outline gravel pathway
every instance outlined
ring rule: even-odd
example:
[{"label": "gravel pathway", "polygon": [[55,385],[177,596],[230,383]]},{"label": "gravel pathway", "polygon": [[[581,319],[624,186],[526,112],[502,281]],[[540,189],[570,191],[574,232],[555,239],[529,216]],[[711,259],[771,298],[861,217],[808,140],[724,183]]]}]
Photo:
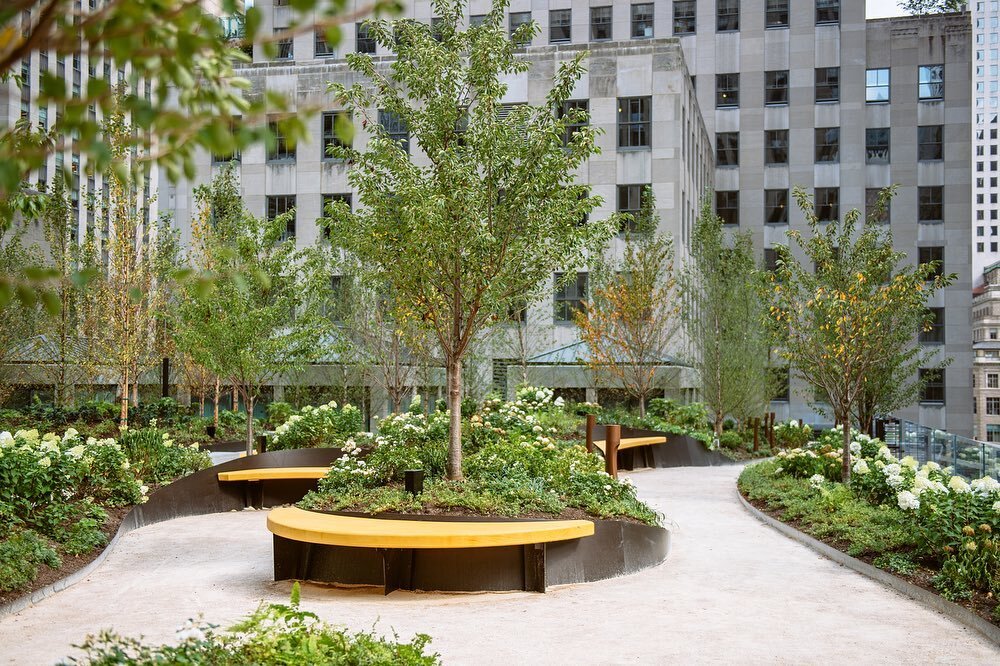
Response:
[{"label": "gravel pathway", "polygon": [[[626,578],[551,589],[547,594],[428,594],[397,592],[386,598],[375,590],[340,590],[314,585],[303,585],[302,605],[330,621],[408,638],[419,631],[433,636],[432,646],[451,664],[784,663],[931,663],[1000,664],[1000,649],[943,616],[823,558],[756,521],[737,503],[734,486],[739,467],[662,469],[634,473],[642,495],[674,522],[671,554],[662,566]],[[19,614],[0,620],[0,664],[51,664],[73,653],[71,646],[89,632],[111,627],[123,634],[167,642],[186,618],[201,613],[210,622],[225,625],[254,608],[261,601],[286,601],[290,584],[271,581],[271,539],[264,526],[265,512],[242,512],[179,519],[130,532],[93,576]]]}]

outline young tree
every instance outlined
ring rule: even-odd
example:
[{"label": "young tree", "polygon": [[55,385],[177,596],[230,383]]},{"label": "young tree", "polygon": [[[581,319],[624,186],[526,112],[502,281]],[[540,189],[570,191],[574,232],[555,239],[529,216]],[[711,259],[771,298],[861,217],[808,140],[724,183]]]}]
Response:
[{"label": "young tree", "polygon": [[657,387],[657,370],[663,366],[669,349],[678,347],[678,302],[673,262],[674,254],[673,238],[658,232],[659,218],[655,211],[655,199],[648,188],[644,194],[640,213],[633,222],[635,228],[626,227],[621,258],[609,257],[591,271],[591,297],[574,316],[582,340],[587,343],[590,351],[588,367],[599,376],[606,376],[627,395],[637,400],[641,417],[645,415],[646,401]]},{"label": "young tree", "polygon": [[772,288],[764,290],[770,307],[770,328],[782,355],[790,362],[797,375],[826,395],[837,422],[844,425],[843,454],[843,481],[850,480],[850,435],[852,419],[865,392],[870,373],[884,371],[886,360],[895,361],[912,349],[916,332],[912,323],[927,316],[926,301],[929,295],[951,283],[955,277],[940,275],[936,265],[898,266],[906,254],[893,249],[891,232],[869,219],[858,231],[858,210],[849,211],[842,222],[835,220],[820,224],[808,194],[796,187],[794,195],[807,220],[811,233],[807,239],[794,229],[787,234],[809,263],[801,262],[787,246],[778,246],[778,269],[772,276]]},{"label": "young tree", "polygon": [[728,241],[720,218],[714,214],[706,197],[692,233],[690,260],[681,273],[679,281],[684,307],[680,310],[692,353],[692,362],[699,372],[702,399],[713,414],[716,435],[721,434],[725,416],[744,418],[761,413],[775,393],[774,374],[769,366],[769,337],[764,326],[764,308],[759,295],[759,280],[749,233],[735,233]]},{"label": "young tree", "polygon": [[[349,177],[364,205],[354,214],[344,204],[333,204],[332,236],[364,266],[369,283],[390,285],[396,304],[433,333],[445,360],[451,421],[447,473],[449,479],[462,479],[461,420],[462,364],[473,337],[508,312],[549,292],[553,270],[581,263],[585,249],[598,249],[612,232],[612,222],[579,223],[599,202],[573,181],[575,172],[596,150],[594,129],[584,124],[564,143],[570,124],[584,122],[587,113],[577,110],[558,115],[582,72],[583,53],[558,65],[545,106],[518,105],[501,115],[507,80],[529,69],[507,32],[504,0],[496,2],[482,25],[463,31],[464,1],[434,0],[432,13],[441,18],[434,28],[413,21],[369,22],[369,34],[396,57],[385,66],[365,54],[348,54],[348,64],[368,83],[331,87],[336,96],[373,134],[364,151],[341,147],[333,150],[353,164]],[[384,126],[391,120],[408,129],[409,141],[391,137]],[[538,29],[534,23],[520,27],[513,40],[523,40]],[[410,160],[409,145],[426,155],[426,161]]]},{"label": "young tree", "polygon": [[921,15],[945,13],[965,11],[968,4],[965,0],[899,0],[898,5],[902,10],[911,15]]},{"label": "young tree", "polygon": [[209,267],[211,280],[186,282],[175,305],[174,326],[178,347],[235,388],[247,411],[247,452],[252,451],[254,443],[253,411],[263,386],[277,376],[293,372],[323,353],[322,341],[330,323],[320,313],[319,285],[328,285],[329,268],[323,254],[316,248],[296,249],[294,237],[283,239],[291,213],[269,220],[257,218],[244,209],[234,169],[230,164],[208,186],[197,193],[203,220],[209,220],[197,245],[192,249],[191,267]]},{"label": "young tree", "polygon": [[[0,328],[0,404],[7,400],[22,380],[11,372],[9,363],[32,337],[38,332],[41,322],[44,318],[44,312],[39,304],[28,299],[0,299],[0,320],[3,324]],[[23,240],[23,229],[14,228],[7,231],[0,229],[0,271],[21,271],[41,264],[41,257],[37,247],[26,245]]]}]

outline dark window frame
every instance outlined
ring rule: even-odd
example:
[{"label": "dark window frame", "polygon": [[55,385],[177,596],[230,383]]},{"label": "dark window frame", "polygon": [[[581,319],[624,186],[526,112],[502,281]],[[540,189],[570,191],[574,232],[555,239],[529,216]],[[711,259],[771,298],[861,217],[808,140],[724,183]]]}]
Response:
[{"label": "dark window frame", "polygon": [[765,7],[765,29],[780,28],[789,28],[789,0],[766,0]]},{"label": "dark window frame", "polygon": [[274,140],[273,145],[269,145],[267,149],[267,162],[295,162],[297,158],[297,152],[296,147],[290,147],[285,136],[281,131],[278,122],[274,121],[268,121],[269,131],[273,134]]},{"label": "dark window frame", "polygon": [[[587,297],[589,286],[589,272],[577,272],[575,282],[568,282],[557,288],[553,288],[553,317],[555,322],[573,323],[575,312],[583,310],[583,302]],[[553,284],[556,284],[562,280],[564,273],[558,272],[553,275]]]},{"label": "dark window frame", "polygon": [[296,237],[296,220],[297,216],[296,195],[293,194],[289,195],[266,195],[266,219],[270,221],[290,211],[294,211],[292,215],[286,223],[286,228],[283,232],[280,241],[284,242],[287,239]]},{"label": "dark window frame", "polygon": [[696,34],[697,26],[697,0],[674,0],[673,5],[673,14],[672,21],[673,35],[683,35]]},{"label": "dark window frame", "polygon": [[[890,68],[870,68],[866,70],[866,104],[886,104],[891,102],[891,73]],[[885,83],[881,82],[880,78],[883,71],[885,74]],[[872,75],[874,75],[874,84],[872,81]],[[884,96],[881,94],[884,90]]]},{"label": "dark window frame", "polygon": [[729,167],[739,167],[739,161],[740,132],[716,132],[716,167],[722,168]]},{"label": "dark window frame", "polygon": [[944,99],[945,91],[945,75],[944,64],[933,64],[931,65],[920,65],[918,68],[918,101],[939,101]]},{"label": "dark window frame", "polygon": [[839,103],[840,99],[840,87],[841,83],[840,74],[840,66],[835,67],[821,67],[815,69],[815,103]]},{"label": "dark window frame", "polygon": [[944,125],[925,125],[923,126],[918,126],[918,161],[940,161],[944,159],[944,144],[943,140],[944,130]]},{"label": "dark window frame", "polygon": [[816,0],[815,5],[815,25],[836,24],[840,23],[841,4],[840,0]]},{"label": "dark window frame", "polygon": [[341,161],[340,159],[329,155],[328,148],[331,146],[341,146],[349,148],[350,144],[344,142],[336,135],[336,121],[339,116],[347,116],[349,112],[345,111],[329,111],[321,113],[321,134],[322,138],[321,151],[321,160],[326,161]]},{"label": "dark window frame", "polygon": [[618,149],[643,149],[651,147],[651,132],[652,100],[651,96],[618,98]]},{"label": "dark window frame", "polygon": [[880,128],[866,128],[866,133],[865,156],[866,164],[889,164],[891,160],[891,131],[889,127],[882,127]]},{"label": "dark window frame", "polygon": [[[549,43],[553,44],[564,43],[568,43],[572,41],[572,9],[566,8],[549,10]],[[556,23],[557,14],[561,22],[565,17],[565,23]]]},{"label": "dark window frame", "polygon": [[740,29],[740,0],[716,0],[716,32],[738,32]]},{"label": "dark window frame", "polygon": [[765,72],[765,105],[788,105],[789,101],[789,70],[772,70]]},{"label": "dark window frame", "polygon": [[630,214],[632,217],[621,226],[619,233],[634,232],[639,228],[638,218],[641,213],[644,193],[652,186],[649,182],[642,184],[618,184],[616,190],[616,210],[620,213]]},{"label": "dark window frame", "polygon": [[607,41],[612,39],[613,35],[613,5],[590,7],[590,41]]},{"label": "dark window frame", "polygon": [[929,314],[933,316],[933,321],[931,322],[929,330],[920,330],[918,338],[920,343],[925,344],[944,344],[946,339],[946,331],[945,308],[941,307],[932,307],[927,309]]},{"label": "dark window frame", "polygon": [[944,221],[944,186],[920,186],[917,188],[918,194],[918,222],[923,223],[940,223]]},{"label": "dark window frame", "polygon": [[[655,3],[632,3],[630,9],[630,35],[632,39],[649,39],[655,37],[655,29],[654,25],[655,15]],[[642,13],[645,9],[648,13]]]},{"label": "dark window frame", "polygon": [[365,54],[375,54],[377,51],[377,44],[374,38],[369,35],[368,25],[364,22],[359,22],[356,24],[355,39],[355,52]]},{"label": "dark window frame", "polygon": [[815,128],[814,133],[814,162],[817,164],[834,164],[840,162],[840,127],[827,127],[823,128]]},{"label": "dark window frame", "polygon": [[716,76],[716,108],[739,108],[740,104],[740,73],[718,73]]},{"label": "dark window frame", "polygon": [[764,191],[764,224],[788,224],[788,189],[769,189]]},{"label": "dark window frame", "polygon": [[715,214],[722,220],[722,224],[726,226],[739,226],[739,190],[717,190],[715,193]]},{"label": "dark window frame", "polygon": [[779,130],[765,130],[764,135],[764,160],[765,166],[784,165],[788,165],[789,141],[789,130],[785,129]]},{"label": "dark window frame", "polygon": [[936,368],[932,369],[922,368],[918,370],[918,375],[921,381],[925,382],[921,387],[919,402],[924,403],[945,404],[946,387],[945,378],[945,368]]},{"label": "dark window frame", "polygon": [[818,221],[822,222],[839,221],[839,187],[815,187],[814,192],[815,214]]}]

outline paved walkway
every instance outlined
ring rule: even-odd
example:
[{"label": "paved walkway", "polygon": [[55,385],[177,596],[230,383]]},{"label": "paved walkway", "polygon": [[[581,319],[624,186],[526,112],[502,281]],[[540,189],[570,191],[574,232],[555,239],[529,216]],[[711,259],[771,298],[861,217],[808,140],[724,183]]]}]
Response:
[{"label": "paved walkway", "polygon": [[[546,594],[427,594],[396,592],[388,598],[373,590],[340,590],[313,585],[303,586],[302,605],[333,622],[408,638],[418,632],[428,633],[447,664],[778,663],[930,663],[997,664],[1000,650],[945,617],[817,555],[751,518],[736,501],[734,483],[737,467],[645,471],[634,474],[643,496],[676,522],[671,554],[662,566],[622,579],[552,589]],[[200,612],[211,622],[226,625],[264,601],[285,601],[291,585],[271,581],[271,543],[261,511],[178,519],[131,532],[92,577],[15,616],[0,620],[0,664],[50,664],[72,653],[71,644],[99,628],[112,627],[121,633],[167,642],[186,618]]]}]

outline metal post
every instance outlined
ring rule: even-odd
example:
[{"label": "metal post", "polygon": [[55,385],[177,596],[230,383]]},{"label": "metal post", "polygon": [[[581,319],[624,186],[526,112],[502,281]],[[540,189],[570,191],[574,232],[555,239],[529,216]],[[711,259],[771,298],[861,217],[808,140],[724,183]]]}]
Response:
[{"label": "metal post", "polygon": [[424,470],[405,470],[404,473],[405,487],[406,491],[415,496],[423,492]]},{"label": "metal post", "polygon": [[613,478],[617,479],[617,457],[621,433],[621,425],[606,425],[605,430],[605,450],[606,472]]},{"label": "metal post", "polygon": [[261,434],[256,436],[257,442],[257,448],[258,454],[266,453],[267,439],[266,435]]},{"label": "metal post", "polygon": [[594,442],[593,434],[596,423],[596,416],[593,414],[587,414],[585,418],[585,427],[586,449],[588,453],[593,453],[594,449],[593,440]]},{"label": "metal post", "polygon": [[758,451],[759,447],[760,423],[760,419],[755,417],[751,419],[751,425],[753,429],[753,450],[754,452]]}]

